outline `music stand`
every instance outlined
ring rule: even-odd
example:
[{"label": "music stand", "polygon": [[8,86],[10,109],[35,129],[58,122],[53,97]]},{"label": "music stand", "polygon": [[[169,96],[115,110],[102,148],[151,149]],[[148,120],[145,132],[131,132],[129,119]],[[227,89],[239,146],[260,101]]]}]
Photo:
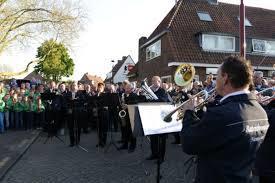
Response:
[{"label": "music stand", "polygon": [[102,108],[106,108],[108,112],[107,127],[107,140],[109,136],[109,140],[110,138],[109,143],[105,148],[104,151],[106,153],[112,144],[119,152],[119,149],[116,144],[113,138],[112,126],[111,121],[109,117],[110,109],[115,107],[115,108],[120,105],[119,99],[119,95],[116,93],[102,93],[98,98],[97,103],[98,107]]},{"label": "music stand", "polygon": [[[64,144],[65,144],[64,140],[61,139],[57,134],[57,129],[56,124],[54,120],[50,120],[52,121],[46,121],[46,131],[48,135],[47,136],[46,140],[44,142],[45,145],[50,138],[51,140],[51,142],[53,137],[55,137],[56,138]],[[47,101],[51,101],[56,99],[57,97],[61,97],[57,95],[54,93],[41,93],[41,100]],[[51,103],[49,103],[48,108],[49,106],[49,111],[51,111],[51,113],[54,109],[51,107]]]},{"label": "music stand", "polygon": [[[173,132],[177,132],[181,131],[182,127],[182,123],[176,120],[176,113],[173,117],[172,115],[172,120],[170,123],[166,123],[163,119],[163,118],[168,112],[174,110],[175,106],[167,104],[168,103],[146,103],[142,104],[138,104],[138,110],[140,117],[144,134],[145,135],[156,135],[169,133]],[[160,158],[160,138],[161,137],[157,136],[158,140],[158,153],[159,153],[157,161],[157,171],[156,182],[159,183],[161,178],[160,171],[160,166],[161,162]],[[152,123],[152,121],[151,116],[155,116],[154,123]]]},{"label": "music stand", "polygon": [[[81,110],[83,107],[84,102],[87,102],[83,99],[75,98],[77,99],[71,99],[67,100],[68,104],[69,104],[69,108],[72,109],[72,113],[73,123],[74,125],[73,132],[75,140],[76,147],[80,148],[81,149],[86,152],[90,152],[87,149],[80,145],[79,146],[80,140],[80,135],[81,127],[79,125],[80,122],[75,118],[77,118],[76,114],[78,114]],[[80,131],[79,129],[80,127]]]}]

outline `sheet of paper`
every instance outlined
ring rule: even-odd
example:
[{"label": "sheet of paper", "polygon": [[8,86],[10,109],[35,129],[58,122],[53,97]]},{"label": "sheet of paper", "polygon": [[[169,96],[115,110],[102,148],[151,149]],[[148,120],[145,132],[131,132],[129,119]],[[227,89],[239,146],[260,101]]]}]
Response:
[{"label": "sheet of paper", "polygon": [[160,134],[167,133],[177,132],[181,131],[182,127],[182,122],[181,120],[177,121],[176,119],[178,113],[176,112],[172,117],[172,121],[168,123],[164,121],[163,120],[164,117],[174,109],[177,107],[168,104],[152,103],[150,104],[142,104],[138,105],[141,121],[144,133],[146,135]]}]

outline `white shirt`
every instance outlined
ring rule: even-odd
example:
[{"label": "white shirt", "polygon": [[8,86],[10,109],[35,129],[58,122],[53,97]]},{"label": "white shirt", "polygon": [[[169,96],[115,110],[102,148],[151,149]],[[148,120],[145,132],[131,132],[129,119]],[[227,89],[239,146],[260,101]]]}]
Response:
[{"label": "white shirt", "polygon": [[243,94],[247,94],[251,93],[247,90],[240,90],[242,91],[238,91],[231,93],[230,93],[224,96],[220,101],[221,102],[225,100],[227,98],[231,96],[234,96]]}]

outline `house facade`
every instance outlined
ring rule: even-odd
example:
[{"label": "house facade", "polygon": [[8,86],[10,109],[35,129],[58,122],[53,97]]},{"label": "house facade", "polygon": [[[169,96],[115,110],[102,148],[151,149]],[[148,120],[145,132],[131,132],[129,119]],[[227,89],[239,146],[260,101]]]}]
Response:
[{"label": "house facade", "polygon": [[[131,81],[143,80],[145,78],[150,78],[155,75],[159,75],[163,81],[171,82],[175,71],[178,66],[183,63],[191,63],[195,68],[196,72],[195,79],[201,80],[205,80],[207,74],[216,74],[219,67],[225,57],[232,55],[239,55],[240,50],[239,41],[239,6],[237,5],[222,3],[212,0],[179,0],[157,27],[149,37],[141,37],[139,40],[139,55],[138,62],[133,70],[129,75]],[[275,24],[271,23],[275,21],[275,11],[253,7],[246,7],[246,17],[245,21],[246,29],[246,56],[251,62],[255,70],[260,70],[264,72],[264,76],[271,76],[275,62]]]},{"label": "house facade", "polygon": [[108,73],[106,78],[105,81],[107,83],[119,83],[125,81],[123,80],[128,80],[128,76],[127,76],[129,72],[135,66],[135,62],[133,60],[130,55],[126,56],[123,56],[122,59],[117,61],[117,64],[114,65],[111,71],[111,72]]},{"label": "house facade", "polygon": [[90,73],[85,73],[79,81],[79,82],[83,84],[87,84],[97,86],[98,83],[103,83],[103,79],[101,77],[94,75],[88,74]]}]

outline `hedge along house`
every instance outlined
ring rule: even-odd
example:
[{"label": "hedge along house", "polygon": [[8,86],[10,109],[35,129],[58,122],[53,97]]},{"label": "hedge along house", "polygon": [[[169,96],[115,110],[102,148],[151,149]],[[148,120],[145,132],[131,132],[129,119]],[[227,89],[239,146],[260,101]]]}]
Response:
[{"label": "hedge along house", "polygon": [[[195,79],[205,80],[207,74],[211,73],[216,75],[217,69],[222,62],[224,58],[230,55],[239,55],[240,50],[239,41],[239,5],[228,4],[219,2],[214,0],[179,0],[148,38],[142,36],[139,40],[139,58],[135,68],[128,75],[132,81],[141,80],[145,78],[150,78],[154,75],[160,75],[163,81],[173,81],[173,76],[177,66],[183,63],[190,63],[195,67],[196,73]],[[275,61],[275,11],[253,7],[246,7],[246,17],[245,21],[246,29],[246,45],[247,59],[249,59],[256,70],[262,70],[265,76],[270,76],[272,72]]]}]

